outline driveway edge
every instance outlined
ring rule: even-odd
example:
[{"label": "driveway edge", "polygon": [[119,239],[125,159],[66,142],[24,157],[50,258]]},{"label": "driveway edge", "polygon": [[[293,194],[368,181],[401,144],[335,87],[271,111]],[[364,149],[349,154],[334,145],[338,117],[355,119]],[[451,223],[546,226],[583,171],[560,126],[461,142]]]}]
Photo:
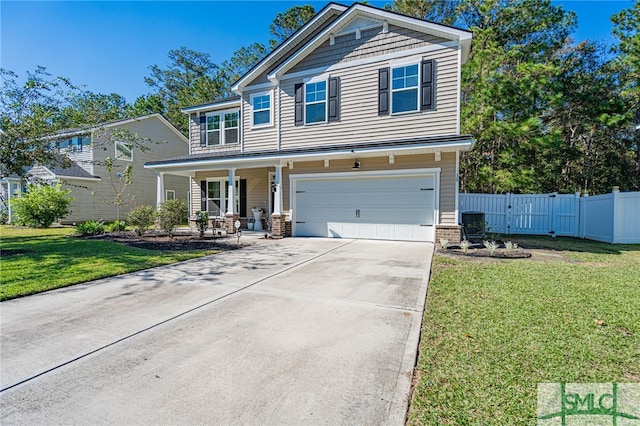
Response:
[{"label": "driveway edge", "polygon": [[428,252],[427,264],[418,296],[417,305],[421,309],[417,312],[413,313],[411,325],[407,333],[407,337],[403,357],[398,375],[393,398],[391,402],[387,420],[387,424],[392,425],[405,425],[412,395],[412,385],[414,372],[417,362],[419,345],[421,334],[421,327],[424,315],[425,308],[433,256],[434,248],[431,248]]}]

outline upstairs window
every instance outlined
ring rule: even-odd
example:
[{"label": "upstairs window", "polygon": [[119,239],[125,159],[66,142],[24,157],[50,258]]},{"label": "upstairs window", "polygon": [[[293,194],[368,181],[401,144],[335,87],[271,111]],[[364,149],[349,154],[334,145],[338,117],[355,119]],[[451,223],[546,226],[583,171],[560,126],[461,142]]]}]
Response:
[{"label": "upstairs window", "polygon": [[128,161],[133,161],[133,148],[131,144],[124,143],[117,141],[115,143],[115,158],[118,159]]},{"label": "upstairs window", "polygon": [[392,68],[392,96],[392,113],[398,113],[418,110],[418,64]]},{"label": "upstairs window", "polygon": [[314,83],[307,83],[305,86],[305,122],[308,124],[322,122],[326,122],[327,109],[327,105],[326,101],[327,97],[326,88],[326,80]]},{"label": "upstairs window", "polygon": [[239,123],[239,111],[226,111],[228,112],[212,113],[206,114],[206,146],[214,146],[238,143],[239,139],[238,133]]},{"label": "upstairs window", "polygon": [[435,60],[424,60],[419,63],[405,65],[388,68],[382,68],[378,70],[378,115],[399,114],[411,112],[432,110],[436,109],[435,88]]},{"label": "upstairs window", "polygon": [[251,102],[253,114],[252,116],[253,122],[253,126],[266,126],[271,125],[271,94],[269,93],[251,94]]}]

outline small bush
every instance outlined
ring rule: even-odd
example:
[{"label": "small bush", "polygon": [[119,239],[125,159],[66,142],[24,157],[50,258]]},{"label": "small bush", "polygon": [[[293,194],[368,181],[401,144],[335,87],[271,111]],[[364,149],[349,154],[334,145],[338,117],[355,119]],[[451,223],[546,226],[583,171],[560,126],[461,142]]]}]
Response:
[{"label": "small bush", "polygon": [[18,198],[12,198],[11,201],[18,223],[32,227],[41,227],[48,228],[57,220],[62,219],[70,213],[69,205],[73,199],[69,196],[70,190],[62,188],[61,184],[52,185],[40,184],[42,185],[29,184],[27,193]]},{"label": "small bush", "polygon": [[106,232],[106,227],[103,222],[93,221],[88,221],[77,225],[75,229],[76,234],[84,236],[89,236],[102,234]]},{"label": "small bush", "polygon": [[139,236],[143,234],[149,227],[153,225],[156,218],[157,211],[155,207],[149,206],[140,206],[130,211],[127,217],[128,223],[133,227],[135,231]]},{"label": "small bush", "polygon": [[125,221],[116,221],[107,225],[107,228],[108,232],[121,232],[126,230],[127,225]]},{"label": "small bush", "polygon": [[510,241],[507,241],[505,244],[505,250],[507,253],[511,253],[517,250],[518,248],[518,244]]},{"label": "small bush", "polygon": [[470,246],[472,244],[467,240],[463,240],[460,244],[460,248],[461,248],[464,254],[467,254]]},{"label": "small bush", "polygon": [[498,247],[498,243],[494,241],[489,241],[485,240],[484,242],[483,240],[483,244],[488,251],[491,257],[492,256],[493,256]]},{"label": "small bush", "polygon": [[166,232],[172,237],[176,228],[181,224],[187,222],[188,218],[188,207],[185,201],[179,200],[166,200],[161,204],[157,215],[159,227]]},{"label": "small bush", "polygon": [[440,244],[444,252],[445,251],[446,251],[448,247],[449,242],[448,239],[440,239]]},{"label": "small bush", "polygon": [[196,219],[195,221],[199,231],[200,238],[203,238],[206,230],[207,230],[208,226],[209,214],[207,211],[197,211],[196,214]]}]

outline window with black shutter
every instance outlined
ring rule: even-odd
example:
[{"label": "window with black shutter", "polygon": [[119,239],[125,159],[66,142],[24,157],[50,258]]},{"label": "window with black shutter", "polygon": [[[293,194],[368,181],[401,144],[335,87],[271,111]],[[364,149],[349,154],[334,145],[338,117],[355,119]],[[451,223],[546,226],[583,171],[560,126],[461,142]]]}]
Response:
[{"label": "window with black shutter", "polygon": [[304,125],[304,83],[296,84],[295,85],[294,89],[295,93],[295,126],[300,126]]},{"label": "window with black shutter", "polygon": [[339,121],[340,117],[340,107],[339,103],[340,87],[340,81],[339,77],[332,77],[328,79],[328,121]]},{"label": "window with black shutter", "polygon": [[426,60],[421,62],[421,103],[420,110],[428,110],[435,109],[434,94],[434,60]]},{"label": "window with black shutter", "polygon": [[200,144],[201,146],[205,146],[207,145],[206,134],[206,115],[203,113],[201,113],[200,118]]},{"label": "window with black shutter", "polygon": [[390,111],[389,110],[389,68],[383,68],[379,69],[378,100],[378,115],[388,115]]}]

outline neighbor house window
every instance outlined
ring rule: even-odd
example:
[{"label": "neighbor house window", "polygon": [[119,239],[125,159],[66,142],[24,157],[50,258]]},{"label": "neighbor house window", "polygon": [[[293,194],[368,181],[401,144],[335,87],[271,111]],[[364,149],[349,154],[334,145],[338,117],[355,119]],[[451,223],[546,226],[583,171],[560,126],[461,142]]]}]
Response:
[{"label": "neighbor house window", "polygon": [[206,115],[207,142],[207,146],[213,146],[238,143],[239,111],[231,111],[233,112],[212,113]]},{"label": "neighbor house window", "polygon": [[165,200],[175,200],[175,190],[166,190],[165,193]]},{"label": "neighbor house window", "polygon": [[252,115],[253,122],[253,126],[265,126],[271,124],[271,93],[263,93],[251,95]]},{"label": "neighbor house window", "polygon": [[397,113],[411,111],[417,111],[419,104],[418,100],[419,86],[418,64],[411,65],[392,68],[392,77],[391,92],[392,100],[391,104],[392,108],[392,113]]},{"label": "neighbor house window", "polygon": [[327,105],[326,100],[327,100],[326,81],[322,81],[318,82],[305,84],[305,121],[307,124],[311,123],[326,122]]},{"label": "neighbor house window", "polygon": [[129,161],[133,161],[133,151],[132,146],[133,145],[117,141],[115,143],[115,158],[117,159]]}]

